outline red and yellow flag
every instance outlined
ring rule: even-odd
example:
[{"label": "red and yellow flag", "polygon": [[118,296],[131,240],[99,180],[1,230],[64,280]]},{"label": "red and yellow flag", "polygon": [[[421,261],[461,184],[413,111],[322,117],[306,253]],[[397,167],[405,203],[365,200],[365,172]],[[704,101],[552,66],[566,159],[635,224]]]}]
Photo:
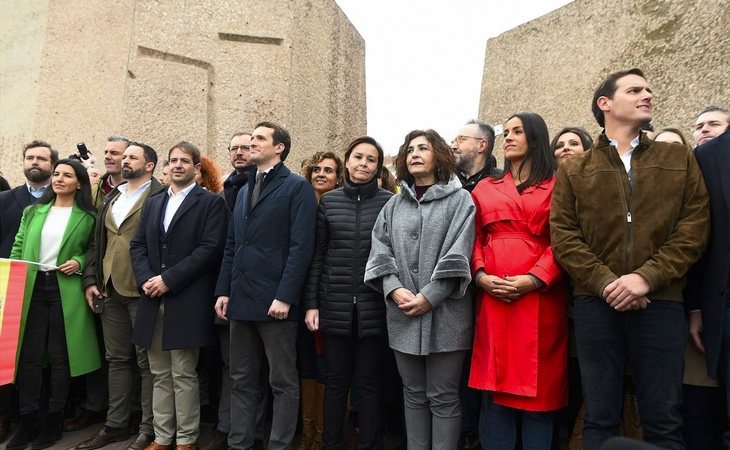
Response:
[{"label": "red and yellow flag", "polygon": [[26,262],[0,258],[0,385],[12,383],[14,378],[16,358],[25,288],[28,266]]}]

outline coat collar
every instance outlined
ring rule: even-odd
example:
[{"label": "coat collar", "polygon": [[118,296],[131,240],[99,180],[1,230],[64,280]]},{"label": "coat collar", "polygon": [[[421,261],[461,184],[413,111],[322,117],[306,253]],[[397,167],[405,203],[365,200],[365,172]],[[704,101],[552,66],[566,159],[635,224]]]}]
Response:
[{"label": "coat collar", "polygon": [[362,198],[368,198],[372,196],[378,190],[377,179],[373,178],[372,180],[366,183],[362,184],[354,184],[347,180],[344,181],[343,190],[346,195],[354,199],[359,196]]},{"label": "coat collar", "polygon": [[[205,191],[200,185],[196,184],[191,190],[185,197],[183,201],[173,217],[169,225],[167,231],[168,236],[173,229],[175,225],[184,214],[194,205],[199,201],[200,197]],[[164,220],[164,210],[162,213],[162,217]]]},{"label": "coat collar", "polygon": [[[420,203],[428,202],[446,197],[451,194],[462,189],[462,185],[456,174],[452,174],[448,182],[438,182],[429,188],[421,198]],[[418,202],[415,192],[412,186],[408,185],[405,181],[401,181],[401,195],[413,201]]]},{"label": "coat collar", "polygon": [[[74,203],[68,223],[64,232],[60,248],[59,249],[59,254],[61,253],[69,238],[73,233],[87,213],[80,208]],[[51,203],[38,204],[35,214],[42,217],[42,223],[44,223],[52,206]],[[40,241],[37,246],[34,246],[34,253],[33,257],[37,260],[39,256],[40,246]]]}]

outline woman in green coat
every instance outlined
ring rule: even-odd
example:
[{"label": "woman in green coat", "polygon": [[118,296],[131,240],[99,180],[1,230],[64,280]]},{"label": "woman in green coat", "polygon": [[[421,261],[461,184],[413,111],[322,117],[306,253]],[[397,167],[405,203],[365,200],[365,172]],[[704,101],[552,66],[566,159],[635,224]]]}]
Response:
[{"label": "woman in green coat", "polygon": [[[100,358],[92,313],[85,300],[80,273],[85,267],[85,254],[91,239],[95,220],[95,212],[91,199],[89,178],[86,170],[77,160],[59,160],[54,169],[50,186],[36,204],[25,209],[10,257],[38,263],[29,265],[21,319],[16,376],[22,425],[8,446],[8,450],[23,449],[31,442],[34,449],[51,447],[61,436],[62,417],[71,377],[90,372],[100,367]],[[38,402],[41,391],[42,368],[47,360],[51,374],[48,414],[38,424]]]}]

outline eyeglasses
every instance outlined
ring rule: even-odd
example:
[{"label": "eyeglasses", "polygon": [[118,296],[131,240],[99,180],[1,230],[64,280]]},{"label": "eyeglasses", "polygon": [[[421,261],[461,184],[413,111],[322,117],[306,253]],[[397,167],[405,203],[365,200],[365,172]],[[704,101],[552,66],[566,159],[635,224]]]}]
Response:
[{"label": "eyeglasses", "polygon": [[248,145],[243,145],[239,146],[234,146],[229,148],[229,152],[232,153],[237,153],[239,150],[243,152],[246,152],[250,151],[250,146]]},{"label": "eyeglasses", "polygon": [[450,142],[454,143],[459,144],[463,143],[466,139],[471,138],[475,139],[480,140],[484,139],[484,137],[480,137],[465,135],[458,135]]}]

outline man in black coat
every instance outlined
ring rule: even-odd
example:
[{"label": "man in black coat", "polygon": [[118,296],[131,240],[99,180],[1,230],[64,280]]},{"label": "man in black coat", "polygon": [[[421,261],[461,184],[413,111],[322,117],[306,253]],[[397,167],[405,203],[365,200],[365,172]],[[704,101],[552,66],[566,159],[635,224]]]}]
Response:
[{"label": "man in black coat", "polygon": [[310,183],[290,171],[283,163],[290,150],[291,140],[287,131],[280,126],[269,122],[263,122],[257,125],[252,135],[250,153],[256,168],[248,173],[249,179],[238,195],[216,291],[216,312],[220,319],[230,320],[231,336],[230,370],[233,381],[231,401],[231,427],[228,444],[231,449],[250,449],[254,444],[258,382],[264,359],[268,359],[271,386],[274,394],[273,417],[268,449],[280,450],[290,448],[295,433],[299,403],[299,381],[296,365],[297,321],[301,318],[298,307],[303,286],[313,254],[317,201]]},{"label": "man in black coat", "polygon": [[[35,202],[45,191],[49,186],[53,167],[58,160],[58,153],[47,142],[36,140],[24,146],[23,153],[23,167],[26,183],[7,191],[0,192],[0,258],[8,258],[10,254],[14,240],[18,230],[24,209]],[[9,418],[13,407],[12,400],[13,389],[12,385],[0,386],[0,442],[3,442],[9,433]]]},{"label": "man in black coat", "polygon": [[227,218],[225,202],[222,197],[203,189],[194,182],[195,173],[200,167],[200,151],[193,145],[184,141],[175,145],[169,152],[170,169],[172,182],[170,188],[150,197],[143,210],[140,225],[132,241],[130,250],[135,278],[141,294],[132,339],[135,344],[148,349],[148,359],[153,378],[153,406],[155,439],[151,447],[162,450],[168,448],[176,440],[177,449],[196,449],[199,432],[200,407],[198,378],[196,368],[200,347],[215,344],[213,317],[213,292],[225,241]]},{"label": "man in black coat", "polygon": [[500,171],[496,166],[496,160],[493,155],[495,131],[488,123],[478,119],[474,119],[467,122],[459,131],[457,135],[451,142],[451,148],[457,163],[457,174],[464,188],[470,192],[474,189],[479,181],[488,176],[498,175]]},{"label": "man in black coat", "polygon": [[[719,108],[707,108],[697,118],[694,136],[698,146],[694,151],[703,174],[710,198],[711,226],[710,242],[703,257],[691,271],[685,293],[687,298],[686,307],[690,312],[690,335],[697,347],[705,351],[708,373],[711,378],[722,376],[728,406],[730,403],[730,201],[730,111]],[[730,448],[730,431],[726,431],[723,440],[726,448]],[[726,415],[730,422],[730,407]]]}]

